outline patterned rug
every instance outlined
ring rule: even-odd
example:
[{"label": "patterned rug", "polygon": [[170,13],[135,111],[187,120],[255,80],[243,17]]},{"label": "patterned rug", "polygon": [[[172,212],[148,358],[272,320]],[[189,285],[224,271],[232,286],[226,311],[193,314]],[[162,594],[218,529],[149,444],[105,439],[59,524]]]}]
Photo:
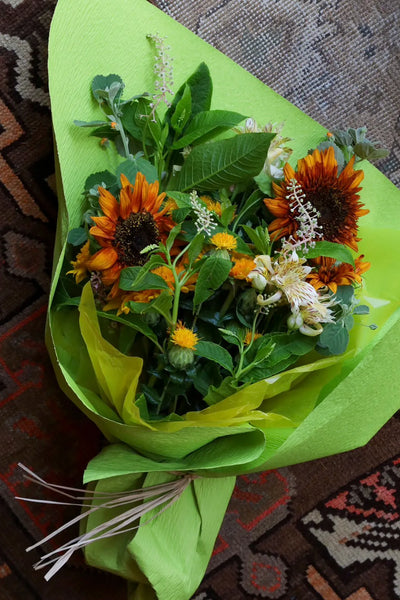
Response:
[{"label": "patterned rug", "polygon": [[[31,568],[39,553],[25,554],[25,548],[75,513],[67,509],[16,502],[13,495],[40,496],[41,492],[23,481],[16,465],[20,460],[44,478],[68,485],[78,485],[86,462],[99,451],[103,440],[95,428],[59,391],[44,345],[43,335],[57,210],[52,149],[52,134],[46,78],[46,43],[55,0],[0,0],[0,202],[3,216],[0,227],[0,422],[2,446],[0,465],[0,600],[125,600],[125,584],[118,578],[86,567],[79,556],[48,584]],[[263,598],[289,600],[394,600],[400,597],[400,458],[399,449],[400,421],[398,415],[363,449],[301,465],[239,478],[206,575],[193,600],[238,600]],[[202,0],[199,4],[180,0],[158,0],[153,3],[225,53],[321,123],[330,127],[368,125],[372,137],[390,149],[390,155],[377,165],[395,184],[400,185],[400,149],[399,80],[400,10],[392,0],[363,0],[361,4],[346,0]]]}]

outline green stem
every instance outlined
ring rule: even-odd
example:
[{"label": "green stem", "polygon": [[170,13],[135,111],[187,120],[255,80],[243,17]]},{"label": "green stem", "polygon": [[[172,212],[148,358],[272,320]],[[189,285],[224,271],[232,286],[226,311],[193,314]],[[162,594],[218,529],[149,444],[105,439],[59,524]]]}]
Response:
[{"label": "green stem", "polygon": [[229,292],[220,311],[220,317],[223,317],[226,313],[230,306],[235,296],[236,290],[235,282],[231,280],[231,287]]}]

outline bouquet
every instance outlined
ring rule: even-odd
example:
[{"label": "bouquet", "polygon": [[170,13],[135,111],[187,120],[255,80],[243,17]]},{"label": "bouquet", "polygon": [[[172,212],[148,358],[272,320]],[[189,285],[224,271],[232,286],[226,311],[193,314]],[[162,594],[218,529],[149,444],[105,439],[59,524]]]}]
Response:
[{"label": "bouquet", "polygon": [[[52,23],[49,66],[53,119],[58,160],[59,219],[47,335],[48,346],[62,390],[95,422],[110,443],[88,466],[83,479],[89,488],[82,497],[81,535],[45,556],[37,567],[50,566],[50,578],[77,549],[84,548],[87,563],[127,578],[131,598],[187,599],[200,584],[237,475],[291,464],[351,449],[365,443],[399,407],[392,364],[398,341],[398,283],[392,275],[400,207],[397,190],[364,159],[380,158],[382,150],[366,138],[366,128],[326,131],[239,67],[145,2],[115,1],[111,20],[106,0],[93,0],[84,7],[76,0],[60,0]],[[97,16],[88,35],[86,27],[88,12]],[[84,43],[86,60],[78,59]]]}]

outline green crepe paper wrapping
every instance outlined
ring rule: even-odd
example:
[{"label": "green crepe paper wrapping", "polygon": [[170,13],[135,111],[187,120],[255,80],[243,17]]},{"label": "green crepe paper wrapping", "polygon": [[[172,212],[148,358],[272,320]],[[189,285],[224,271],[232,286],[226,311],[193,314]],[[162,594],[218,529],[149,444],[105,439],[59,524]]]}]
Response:
[{"label": "green crepe paper wrapping", "polygon": [[[372,263],[363,292],[363,301],[369,305],[372,313],[364,321],[379,325],[375,332],[362,325],[359,316],[352,332],[349,351],[345,356],[323,359],[313,356],[310,362],[258,383],[205,410],[151,424],[143,421],[134,402],[142,360],[122,355],[101,337],[90,287],[84,288],[80,309],[48,310],[47,342],[60,387],[99,428],[111,443],[89,464],[83,479],[93,488],[109,492],[132,490],[165,482],[174,477],[171,472],[194,472],[198,475],[173,506],[134,532],[95,542],[85,550],[88,563],[119,574],[129,580],[131,600],[187,600],[200,584],[234,484],[235,475],[289,465],[356,448],[366,443],[400,406],[400,375],[398,369],[400,281],[397,275],[400,255],[400,193],[373,165],[362,163],[365,177],[361,198],[371,212],[360,220],[360,250]],[[145,35],[158,32],[167,37],[174,59],[175,89],[197,68],[200,56],[209,66],[214,84],[213,107],[233,110],[255,118],[259,123],[286,121],[284,133],[293,139],[293,165],[323,138],[326,130],[237,65],[144,0],[59,0],[52,22],[49,45],[49,73],[51,101],[58,162],[57,182],[60,203],[51,294],[52,300],[61,270],[68,230],[80,224],[82,212],[82,189],[88,174],[106,169],[113,170],[122,159],[109,151],[104,153],[86,131],[73,126],[73,119],[98,119],[98,109],[90,94],[90,82],[96,74],[118,73],[125,82],[128,95],[153,89],[153,50]],[[113,515],[99,511],[89,516],[85,525],[89,529]]]}]

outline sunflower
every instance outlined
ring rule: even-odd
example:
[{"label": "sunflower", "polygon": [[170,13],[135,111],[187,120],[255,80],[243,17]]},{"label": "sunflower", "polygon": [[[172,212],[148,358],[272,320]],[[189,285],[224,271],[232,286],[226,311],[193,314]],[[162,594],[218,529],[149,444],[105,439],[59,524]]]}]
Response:
[{"label": "sunflower", "polygon": [[296,240],[296,233],[301,225],[298,204],[293,202],[293,196],[290,192],[294,180],[299,184],[311,211],[318,213],[318,225],[322,234],[322,239],[346,245],[357,251],[358,218],[369,212],[359,200],[360,184],[364,176],[363,171],[353,169],[354,163],[354,156],[339,175],[333,147],[329,148],[323,151],[316,150],[311,154],[298,161],[297,173],[287,162],[284,168],[285,179],[279,184],[273,184],[275,199],[265,198],[264,202],[269,211],[276,217],[269,226],[269,230],[275,239],[292,236]]},{"label": "sunflower", "polygon": [[121,182],[122,188],[120,192],[119,201],[106,189],[99,187],[99,203],[104,216],[91,217],[95,224],[89,231],[102,248],[92,256],[87,264],[89,270],[101,272],[102,280],[105,285],[109,286],[113,285],[112,295],[117,293],[120,273],[123,268],[131,266],[142,266],[148,257],[140,252],[150,245],[165,241],[169,232],[175,224],[168,215],[171,206],[167,203],[162,207],[165,193],[159,194],[159,182],[148,183],[143,174],[137,173],[134,187],[125,176],[121,174]]},{"label": "sunflower", "polygon": [[88,270],[88,262],[90,259],[90,241],[88,240],[81,249],[77,256],[75,261],[71,261],[71,264],[74,268],[66,273],[71,274],[75,276],[76,283],[80,283],[84,279],[86,278]]},{"label": "sunflower", "polygon": [[316,290],[325,287],[329,288],[335,294],[338,286],[351,285],[355,283],[362,284],[362,274],[370,268],[370,262],[363,262],[364,255],[360,255],[355,261],[355,267],[346,263],[337,264],[334,258],[320,257],[313,262],[319,267],[318,271],[310,273],[306,278]]}]

